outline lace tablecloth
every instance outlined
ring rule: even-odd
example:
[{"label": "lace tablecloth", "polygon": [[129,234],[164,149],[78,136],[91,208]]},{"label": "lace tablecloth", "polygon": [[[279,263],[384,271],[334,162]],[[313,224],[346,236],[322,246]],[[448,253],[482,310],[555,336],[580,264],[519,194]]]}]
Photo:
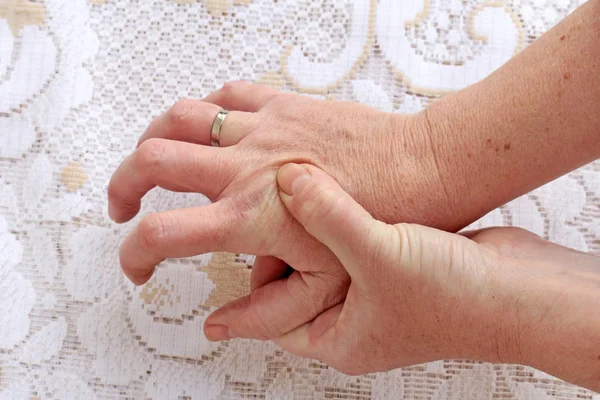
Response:
[{"label": "lace tablecloth", "polygon": [[[394,112],[415,112],[446,93],[482,79],[576,7],[577,0],[339,0],[0,0],[0,399],[238,399],[396,399],[498,399],[521,398],[600,399],[597,395],[526,367],[445,360],[386,373],[354,377],[344,376],[317,362],[296,358],[267,343],[240,341],[212,345],[203,338],[201,325],[211,309],[247,291],[251,256],[218,254],[165,262],[148,285],[136,289],[124,279],[118,264],[117,247],[130,225],[115,226],[106,215],[106,187],[112,171],[131,150],[150,119],[183,97],[199,98],[228,80],[245,79],[316,97],[354,100]],[[600,253],[600,163],[586,166],[489,214],[475,225],[519,225],[554,241],[583,250]],[[144,201],[144,212],[207,202],[202,196],[174,194],[156,190]]]}]

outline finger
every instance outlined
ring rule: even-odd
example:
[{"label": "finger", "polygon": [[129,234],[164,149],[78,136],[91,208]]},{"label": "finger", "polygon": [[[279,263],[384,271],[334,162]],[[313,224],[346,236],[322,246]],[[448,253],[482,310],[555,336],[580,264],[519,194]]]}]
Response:
[{"label": "finger", "polygon": [[331,329],[337,322],[345,304],[341,303],[331,308],[320,314],[313,320],[289,332],[274,340],[275,343],[283,349],[295,355],[307,358],[317,359],[330,365],[330,363],[327,356],[331,351],[336,341],[333,339],[334,333]]},{"label": "finger", "polygon": [[143,218],[140,222],[121,244],[119,254],[121,266],[127,277],[135,284],[143,284],[151,277],[156,265],[168,258],[176,258],[185,257],[217,251],[225,251],[245,253],[250,253],[256,250],[256,244],[248,239],[241,220],[237,213],[232,213],[230,208],[224,200],[204,207],[178,209],[149,215]]},{"label": "finger", "polygon": [[251,277],[251,292],[269,283],[286,276],[289,268],[285,262],[277,258],[269,256],[257,256],[252,268]]},{"label": "finger", "polygon": [[153,188],[157,186],[170,190],[187,192],[189,191],[202,193],[212,200],[216,199],[232,180],[240,167],[239,160],[231,155],[226,149],[217,149],[194,145],[187,143],[161,139],[148,140],[120,165],[114,173],[108,187],[109,215],[115,222],[126,222],[135,216],[139,210],[142,197]]},{"label": "finger", "polygon": [[270,101],[282,93],[270,87],[241,81],[232,81],[224,84],[222,88],[215,91],[208,95],[203,101],[215,104],[223,108],[230,110],[234,110],[250,112],[257,112]]},{"label": "finger", "polygon": [[238,299],[219,309],[209,316],[205,322],[205,334],[209,340],[225,340],[237,337],[267,340],[278,338],[284,334],[312,320],[323,311],[330,308],[344,300],[349,283],[347,276],[343,277],[324,274],[301,274],[296,271],[289,278],[274,281],[254,291],[248,296]]},{"label": "finger", "polygon": [[[316,167],[308,165],[288,164],[280,168],[277,177],[281,198],[286,207],[298,222],[312,235],[328,247],[338,258],[346,268],[351,268],[366,253],[381,248],[380,244],[385,242],[381,231],[383,226],[383,234],[387,233],[387,225],[378,222],[369,215],[367,211],[352,199],[339,185],[334,179]],[[352,270],[347,270],[352,276]]]},{"label": "finger", "polygon": [[[161,138],[211,146],[211,133],[212,127],[218,112],[223,108],[215,104],[197,100],[185,99],[179,101],[167,111],[152,121],[138,142],[138,146],[152,138]],[[254,130],[258,125],[258,116],[252,113],[236,111],[231,111],[226,117],[220,130],[220,147],[232,146]]]}]

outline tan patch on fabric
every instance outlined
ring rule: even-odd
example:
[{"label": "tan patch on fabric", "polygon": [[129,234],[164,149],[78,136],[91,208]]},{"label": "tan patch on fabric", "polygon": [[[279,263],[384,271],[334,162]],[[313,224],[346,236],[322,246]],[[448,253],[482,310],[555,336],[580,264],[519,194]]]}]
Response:
[{"label": "tan patch on fabric", "polygon": [[321,95],[327,95],[332,91],[338,88],[346,82],[355,78],[360,68],[366,61],[375,42],[375,33],[377,9],[377,0],[371,0],[369,7],[369,24],[366,43],[361,54],[354,63],[348,72],[334,83],[325,88],[317,88],[304,86],[296,83],[293,77],[288,71],[288,60],[293,51],[294,46],[289,46],[281,53],[280,62],[282,74],[288,81],[292,83],[297,93]]},{"label": "tan patch on fabric", "polygon": [[237,260],[235,254],[225,253],[214,253],[210,263],[200,270],[206,272],[209,278],[216,286],[209,296],[209,297],[203,305],[214,307],[219,307],[231,301],[250,293],[250,277],[251,271],[250,267],[246,264]]},{"label": "tan patch on fabric", "polygon": [[275,89],[280,89],[284,87],[286,81],[284,77],[280,73],[276,72],[267,72],[258,80],[255,83],[271,87]]},{"label": "tan patch on fabric", "polygon": [[422,22],[429,16],[430,12],[430,0],[424,0],[423,3],[423,7],[422,11],[418,13],[416,17],[412,20],[408,21],[405,22],[405,27],[412,27],[417,26]]},{"label": "tan patch on fabric", "polygon": [[108,0],[88,0],[90,3],[98,5],[106,4]]},{"label": "tan patch on fabric", "polygon": [[[488,40],[487,36],[479,34],[475,29],[474,24],[475,18],[484,8],[492,7],[503,8],[510,16],[518,31],[517,45],[515,49],[515,54],[521,51],[525,46],[525,28],[518,15],[502,1],[488,1],[479,4],[471,10],[467,18],[467,33],[471,39],[487,43]],[[397,80],[406,86],[409,91],[418,95],[433,98],[442,97],[455,91],[442,90],[413,85],[410,79],[401,71],[391,66],[392,71]],[[429,0],[425,0],[423,9],[414,20],[405,22],[406,27],[415,26],[422,22],[425,18],[429,16],[430,10]]]},{"label": "tan patch on fabric", "polygon": [[175,286],[171,283],[169,279],[166,279],[165,283],[156,283],[151,281],[146,284],[140,293],[139,296],[146,305],[151,305],[158,311],[165,306],[173,307],[176,303],[180,303],[181,299],[176,293]]},{"label": "tan patch on fabric", "polygon": [[390,67],[397,81],[402,83],[406,87],[408,92],[425,97],[429,97],[433,98],[442,97],[453,92],[453,91],[437,89],[413,85],[411,80],[401,71],[396,68],[395,66],[391,65]]},{"label": "tan patch on fabric", "polygon": [[23,27],[33,25],[39,26],[42,25],[45,19],[45,9],[41,4],[33,3],[26,0],[0,0],[0,19],[5,19],[7,22],[14,36],[19,34]]},{"label": "tan patch on fabric", "polygon": [[[315,361],[309,361],[299,366],[293,366],[286,362],[281,351],[276,351],[274,355],[265,357],[266,366],[264,374],[256,380],[252,381],[235,380],[228,376],[225,379],[224,391],[222,395],[227,398],[251,398],[264,399],[269,398],[269,390],[274,380],[289,382],[292,388],[311,388],[311,395],[305,398],[360,400],[369,400],[374,398],[373,385],[377,375],[369,374],[356,377],[349,377],[332,381],[329,367],[321,362]],[[426,398],[418,395],[423,393],[423,387],[419,385],[416,389],[417,395],[403,398],[420,399]],[[320,396],[315,396],[316,392]]]},{"label": "tan patch on fabric", "polygon": [[515,54],[522,50],[525,46],[525,29],[519,15],[516,13],[502,1],[488,1],[479,4],[471,10],[467,18],[467,33],[471,39],[480,41],[487,44],[488,38],[484,35],[482,35],[475,31],[474,22],[475,18],[483,9],[492,7],[503,8],[510,16],[518,31],[517,45],[515,49]]},{"label": "tan patch on fabric", "polygon": [[78,162],[71,162],[63,168],[60,174],[63,183],[69,191],[75,191],[80,189],[87,182],[88,178],[87,172],[82,164]]}]

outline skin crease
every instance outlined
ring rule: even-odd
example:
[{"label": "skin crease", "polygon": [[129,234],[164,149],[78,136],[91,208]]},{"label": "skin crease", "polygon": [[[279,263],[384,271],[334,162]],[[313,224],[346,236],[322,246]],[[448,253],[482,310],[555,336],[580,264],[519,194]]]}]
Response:
[{"label": "skin crease", "polygon": [[[205,332],[212,341],[238,337],[278,340],[299,326],[331,316],[337,308],[353,306],[354,282],[345,264],[296,220],[281,199],[276,177],[282,166],[291,163],[309,164],[326,172],[380,223],[416,223],[450,231],[458,230],[499,205],[600,156],[600,83],[596,77],[600,66],[600,46],[595,42],[600,32],[600,1],[590,1],[488,78],[475,85],[436,102],[424,112],[413,115],[388,114],[353,103],[320,101],[241,82],[227,84],[201,101],[182,100],[151,123],[133,154],[115,171],[108,188],[109,214],[114,221],[126,222],[139,212],[141,198],[156,185],[174,191],[203,193],[214,202],[210,206],[168,211],[146,216],[122,243],[119,255],[124,272],[136,284],[144,284],[152,275],[155,265],[166,258],[190,256],[215,251],[232,251],[258,255],[252,274],[252,294],[222,307],[207,319]],[[595,264],[582,255],[516,232],[503,230],[482,232],[473,238],[488,255],[466,267],[455,289],[435,278],[460,246],[448,245],[458,240],[473,249],[472,241],[434,235],[437,246],[451,248],[429,263],[417,259],[405,264],[428,265],[407,276],[413,281],[407,293],[443,293],[447,296],[427,305],[433,310],[446,312],[438,322],[419,312],[411,314],[413,330],[401,336],[404,352],[381,348],[382,362],[377,365],[361,360],[360,371],[385,369],[444,356],[527,363],[574,382],[596,389],[598,358],[589,358],[595,351],[589,343],[598,343],[594,308],[590,308],[597,286]],[[222,126],[220,148],[210,148],[210,127],[220,107],[231,111]],[[473,297],[496,290],[506,302],[476,301],[486,308],[475,308]],[[499,256],[503,269],[500,277],[480,265],[496,265]],[[396,286],[385,286],[387,304],[400,293]],[[351,367],[329,355],[337,368],[350,372]],[[348,237],[348,248],[364,247],[364,243]],[[545,294],[566,300],[549,306]],[[393,310],[381,315],[382,322],[396,318]],[[406,296],[403,305],[416,305],[416,298]],[[576,287],[580,295],[576,300],[567,295]],[[379,262],[372,267],[374,274],[384,268]],[[469,250],[468,254],[479,257],[484,253]],[[546,253],[556,255],[552,261],[543,257]],[[459,292],[475,293],[461,299]],[[395,354],[398,359],[387,359],[384,354]],[[481,332],[476,338],[465,331]],[[563,340],[579,336],[582,341]],[[392,277],[382,282],[392,285]]]}]

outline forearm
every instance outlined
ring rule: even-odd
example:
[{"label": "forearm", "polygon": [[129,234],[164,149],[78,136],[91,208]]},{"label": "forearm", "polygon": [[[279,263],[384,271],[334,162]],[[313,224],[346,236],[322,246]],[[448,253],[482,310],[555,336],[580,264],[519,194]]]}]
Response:
[{"label": "forearm", "polygon": [[421,115],[428,127],[429,140],[439,173],[449,197],[448,207],[453,211],[443,227],[450,229],[458,229],[487,212],[508,201],[599,157],[600,153],[600,19],[600,0],[591,0],[489,77],[481,82],[435,103]]}]

